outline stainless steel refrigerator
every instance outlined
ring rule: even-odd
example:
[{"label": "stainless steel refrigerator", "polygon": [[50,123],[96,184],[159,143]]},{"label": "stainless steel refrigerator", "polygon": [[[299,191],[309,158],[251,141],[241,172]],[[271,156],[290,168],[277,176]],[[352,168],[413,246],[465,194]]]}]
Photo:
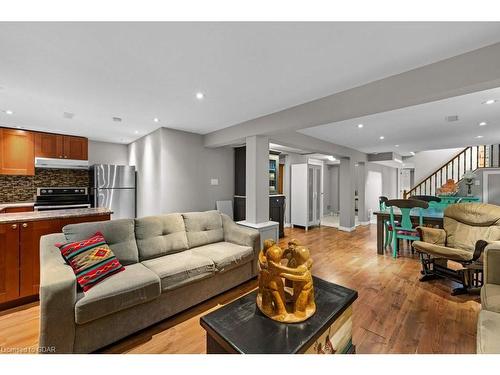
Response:
[{"label": "stainless steel refrigerator", "polygon": [[136,218],[136,178],[135,167],[131,166],[127,166],[103,164],[97,164],[90,167],[89,173],[90,187],[90,196],[93,207],[106,207],[113,210],[112,219]]}]

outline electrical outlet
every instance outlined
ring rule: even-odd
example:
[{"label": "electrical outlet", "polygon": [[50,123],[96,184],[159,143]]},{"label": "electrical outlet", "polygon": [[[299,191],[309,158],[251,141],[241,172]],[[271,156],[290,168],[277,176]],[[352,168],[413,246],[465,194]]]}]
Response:
[{"label": "electrical outlet", "polygon": [[216,178],[212,178],[210,184],[213,186],[218,186],[219,184],[219,180]]},{"label": "electrical outlet", "polygon": [[475,186],[480,186],[480,180],[475,180],[474,182]]}]

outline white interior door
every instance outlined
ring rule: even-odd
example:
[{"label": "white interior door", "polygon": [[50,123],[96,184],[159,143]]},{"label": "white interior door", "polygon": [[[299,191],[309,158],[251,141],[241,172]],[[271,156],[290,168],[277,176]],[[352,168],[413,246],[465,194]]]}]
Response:
[{"label": "white interior door", "polygon": [[321,166],[309,165],[308,168],[308,217],[309,225],[311,226],[320,224],[321,208]]},{"label": "white interior door", "polygon": [[483,202],[498,205],[500,205],[500,172],[496,171],[484,171],[483,174]]}]

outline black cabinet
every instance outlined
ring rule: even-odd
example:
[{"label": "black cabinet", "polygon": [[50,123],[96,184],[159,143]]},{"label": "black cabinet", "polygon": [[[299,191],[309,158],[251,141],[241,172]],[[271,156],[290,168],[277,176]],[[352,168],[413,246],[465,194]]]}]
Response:
[{"label": "black cabinet", "polygon": [[[245,199],[246,191],[246,147],[235,148],[235,194],[233,208],[234,221],[246,220],[246,197]],[[271,221],[275,221],[279,223],[279,236],[284,238],[284,225],[285,203],[285,196],[281,195],[273,195],[269,197],[269,217]]]},{"label": "black cabinet", "polygon": [[269,208],[270,212],[270,220],[273,221],[279,222],[279,236],[284,238],[284,225],[285,203],[285,196],[270,196]]}]

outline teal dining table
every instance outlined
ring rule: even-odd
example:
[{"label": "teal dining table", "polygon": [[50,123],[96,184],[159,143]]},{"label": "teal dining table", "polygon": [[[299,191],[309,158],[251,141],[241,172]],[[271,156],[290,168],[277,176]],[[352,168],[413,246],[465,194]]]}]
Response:
[{"label": "teal dining table", "polygon": [[[446,206],[442,205],[435,205],[437,206],[430,205],[428,209],[423,209],[423,221],[424,225],[428,225],[436,227],[443,228],[443,222],[444,210]],[[384,223],[390,219],[390,209],[373,212],[377,217],[377,254],[384,254],[384,238],[385,230]],[[419,218],[419,208],[415,208],[410,211],[411,221],[418,226]],[[401,212],[398,208],[394,207],[395,220],[401,220]]]}]

